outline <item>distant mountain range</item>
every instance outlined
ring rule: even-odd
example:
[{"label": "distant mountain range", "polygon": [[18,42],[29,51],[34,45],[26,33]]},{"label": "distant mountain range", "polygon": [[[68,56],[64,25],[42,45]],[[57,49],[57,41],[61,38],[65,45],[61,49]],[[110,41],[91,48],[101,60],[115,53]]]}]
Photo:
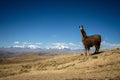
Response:
[{"label": "distant mountain range", "polygon": [[61,49],[45,49],[39,48],[35,49],[25,48],[16,48],[10,47],[12,48],[0,48],[0,58],[3,58],[16,56],[30,53],[35,54],[37,54],[41,56],[51,56],[59,54],[68,53],[72,53],[70,52],[74,53],[72,52],[77,53],[78,53],[82,51],[83,51],[83,49],[79,49],[73,50],[67,48]]}]

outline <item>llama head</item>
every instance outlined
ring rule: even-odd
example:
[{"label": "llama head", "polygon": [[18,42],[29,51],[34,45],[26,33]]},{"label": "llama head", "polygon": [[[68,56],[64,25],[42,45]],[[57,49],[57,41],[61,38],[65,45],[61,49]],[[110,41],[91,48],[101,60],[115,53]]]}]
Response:
[{"label": "llama head", "polygon": [[82,40],[84,40],[87,36],[85,31],[84,30],[83,25],[82,25],[80,26],[79,26],[82,37]]},{"label": "llama head", "polygon": [[83,29],[83,25],[82,25],[80,26],[79,27],[81,31]]}]

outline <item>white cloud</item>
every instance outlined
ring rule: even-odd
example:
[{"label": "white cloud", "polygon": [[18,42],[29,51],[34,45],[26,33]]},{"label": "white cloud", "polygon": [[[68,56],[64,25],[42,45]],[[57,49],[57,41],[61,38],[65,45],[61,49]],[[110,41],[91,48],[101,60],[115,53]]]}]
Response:
[{"label": "white cloud", "polygon": [[[42,42],[38,42],[32,43],[30,41],[22,42],[20,43],[19,41],[15,41],[13,47],[20,48],[29,48],[33,49],[40,48],[53,49],[62,49],[66,48],[73,49],[84,49],[84,47],[82,43],[82,42],[75,43],[71,42],[66,43],[64,42],[48,43],[44,43],[44,45]],[[115,48],[119,47],[120,49],[120,44],[114,44],[104,41],[102,41],[101,44],[101,48]]]},{"label": "white cloud", "polygon": [[49,48],[58,49],[62,49],[66,48],[75,49],[79,49],[84,47],[80,44],[82,43],[75,43],[69,42],[67,43],[63,42],[49,43],[45,43],[43,44],[42,42],[38,42],[32,43],[29,41],[21,42],[21,43],[17,41],[15,42],[14,43],[13,47],[22,48],[32,48],[30,49],[42,48],[51,49]]},{"label": "white cloud", "polygon": [[18,48],[29,48],[33,49],[40,48],[40,46],[42,43],[41,42],[31,43],[30,41],[22,42],[21,43],[17,41],[15,42],[14,43],[13,47]]},{"label": "white cloud", "polygon": [[50,48],[60,49],[69,48],[69,46],[65,43],[52,43],[52,47]]},{"label": "white cloud", "polygon": [[77,45],[71,42],[67,44],[71,45],[69,46],[75,46]]},{"label": "white cloud", "polygon": [[102,41],[101,46],[101,48],[115,48],[120,47],[120,44],[111,43],[104,41]]},{"label": "white cloud", "polygon": [[43,43],[40,42],[38,42],[34,44],[40,45]]},{"label": "white cloud", "polygon": [[[52,43],[50,47],[49,45],[49,48],[62,49],[66,48],[75,49],[79,49],[84,47],[79,43],[71,43],[73,42],[66,43],[58,42],[56,43]],[[48,48],[48,47],[47,46],[47,48]]]},{"label": "white cloud", "polygon": [[35,49],[40,48],[40,46],[36,45],[28,45],[28,48]]},{"label": "white cloud", "polygon": [[72,48],[70,49],[82,49],[83,48],[83,44],[81,42],[79,43],[74,43],[71,42],[67,44]]},{"label": "white cloud", "polygon": [[25,48],[25,45],[15,45],[12,47],[17,48]]},{"label": "white cloud", "polygon": [[14,44],[19,44],[19,42],[17,41],[15,41]]}]

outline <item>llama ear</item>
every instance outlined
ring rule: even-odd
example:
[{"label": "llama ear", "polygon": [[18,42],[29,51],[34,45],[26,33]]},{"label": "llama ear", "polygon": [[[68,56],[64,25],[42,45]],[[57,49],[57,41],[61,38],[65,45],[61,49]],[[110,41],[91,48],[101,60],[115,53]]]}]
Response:
[{"label": "llama ear", "polygon": [[78,27],[81,29],[83,29],[83,25],[82,25]]}]

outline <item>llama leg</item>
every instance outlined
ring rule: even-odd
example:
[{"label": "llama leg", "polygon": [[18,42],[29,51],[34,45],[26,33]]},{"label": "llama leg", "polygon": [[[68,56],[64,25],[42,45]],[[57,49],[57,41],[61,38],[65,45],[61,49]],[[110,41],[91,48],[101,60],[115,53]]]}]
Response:
[{"label": "llama leg", "polygon": [[96,53],[98,53],[99,49],[99,47],[96,48]]},{"label": "llama leg", "polygon": [[97,50],[97,46],[95,46],[95,52],[93,53],[97,53],[98,49]]},{"label": "llama leg", "polygon": [[97,47],[94,53],[96,54],[97,52]]},{"label": "llama leg", "polygon": [[85,53],[82,55],[86,56],[87,50],[85,49],[83,53]]},{"label": "llama leg", "polygon": [[100,44],[97,49],[97,52],[99,52],[100,46]]},{"label": "llama leg", "polygon": [[99,42],[96,46],[96,53],[99,52],[100,47],[100,43]]},{"label": "llama leg", "polygon": [[87,56],[87,47],[85,47],[85,56]]},{"label": "llama leg", "polygon": [[96,46],[95,49],[96,47],[95,52],[96,53],[98,53],[100,46]]},{"label": "llama leg", "polygon": [[89,57],[90,54],[90,48],[88,48],[88,52],[87,53]]},{"label": "llama leg", "polygon": [[90,53],[89,52],[90,48],[88,47],[86,47],[85,50],[85,56],[89,55]]},{"label": "llama leg", "polygon": [[87,56],[87,52],[88,52],[86,48],[85,50],[85,56]]}]

